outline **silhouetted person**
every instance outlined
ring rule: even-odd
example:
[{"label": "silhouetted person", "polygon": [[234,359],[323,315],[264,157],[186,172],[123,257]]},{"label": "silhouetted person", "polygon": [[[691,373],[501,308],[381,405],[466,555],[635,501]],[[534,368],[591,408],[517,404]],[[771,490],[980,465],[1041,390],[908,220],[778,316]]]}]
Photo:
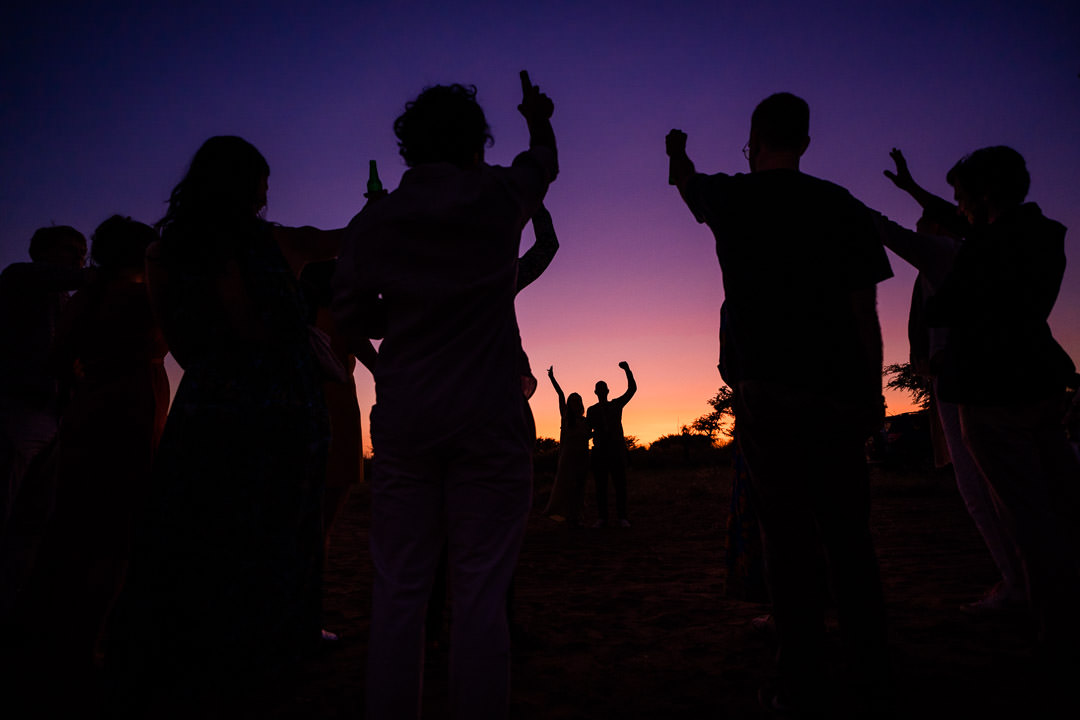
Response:
[{"label": "silhouetted person", "polygon": [[[359,347],[360,357],[354,356],[346,347],[344,338],[338,331],[330,310],[331,295],[330,280],[336,267],[336,259],[331,259],[307,264],[300,273],[300,282],[309,313],[308,322],[326,334],[330,350],[343,371],[341,380],[324,379],[323,391],[329,415],[331,433],[322,505],[322,529],[324,556],[324,565],[329,553],[331,533],[353,490],[363,482],[363,451],[361,413],[357,399],[355,381],[353,375],[357,360],[370,371],[374,363],[376,352],[370,342]],[[338,640],[335,633],[322,629],[320,634],[324,641]]]},{"label": "silhouetted person", "polygon": [[[560,248],[550,213],[542,203],[531,219],[535,242],[518,260],[516,292],[520,292],[543,274]],[[441,645],[446,616],[448,556],[445,547],[440,557],[434,585],[427,609],[426,632],[428,644],[437,650]],[[531,399],[537,385],[536,377],[532,374],[528,355],[522,350],[519,355],[522,389],[527,399]],[[515,631],[513,607],[514,584],[512,580],[507,597],[507,613],[513,635]]]},{"label": "silhouetted person", "polygon": [[[871,212],[841,187],[799,172],[800,159],[808,145],[809,110],[805,101],[787,92],[765,98],[753,111],[746,154],[751,174],[698,175],[685,151],[686,134],[674,129],[667,136],[671,183],[676,185],[698,222],[707,223],[715,236],[737,373],[734,389],[740,446],[750,472],[752,498],[760,521],[778,642],[778,688],[762,691],[765,706],[819,712],[824,704],[823,642],[825,633],[821,592],[821,546],[827,554],[843,633],[862,685],[877,706],[885,704],[887,676],[884,603],[869,525],[869,489],[863,442],[881,425],[881,336],[875,308],[876,283],[892,275]],[[791,433],[792,408],[813,408],[820,433]]]},{"label": "silhouetted person", "polygon": [[69,293],[83,284],[87,244],[84,236],[71,226],[53,226],[38,229],[31,238],[29,252],[32,262],[14,263],[0,272],[0,344],[4,349],[0,356],[0,471],[3,475],[1,529],[6,525],[27,468],[37,454],[55,436],[59,414],[58,382],[49,361],[58,317]]},{"label": "silhouetted person", "polygon": [[[882,239],[887,247],[919,270],[913,295],[912,318],[922,317],[921,325],[926,326],[921,338],[914,336],[909,328],[912,368],[930,378],[934,410],[940,418],[945,441],[960,494],[1001,575],[1001,579],[979,600],[964,606],[968,610],[1003,610],[1026,605],[1026,593],[1023,569],[1008,514],[1001,506],[964,441],[958,403],[942,399],[939,384],[939,374],[949,334],[948,328],[927,326],[925,305],[938,291],[951,271],[961,246],[961,237],[935,221],[930,213],[924,211],[914,234],[891,222],[884,222]],[[902,189],[914,187],[904,156],[895,148],[890,154],[895,162],[898,173],[885,172]],[[920,352],[920,342],[927,347]]]},{"label": "silhouetted person", "polygon": [[[135,518],[148,484],[153,454],[164,426],[169,400],[169,385],[163,362],[167,347],[152,312],[145,283],[145,252],[158,235],[150,226],[116,215],[99,225],[92,238],[91,258],[95,272],[85,286],[69,300],[58,324],[53,357],[73,391],[62,416],[56,450],[56,492],[54,510],[29,582],[20,597],[19,614],[30,672],[22,688],[35,704],[61,703],[53,708],[58,715],[96,706],[98,690],[95,661],[108,614],[123,583]],[[67,688],[62,694],[48,692],[58,684]]]},{"label": "silhouetted person", "polygon": [[571,526],[580,526],[584,495],[589,465],[589,439],[591,434],[582,399],[577,392],[565,397],[562,389],[556,380],[553,367],[548,367],[548,377],[558,396],[561,423],[557,472],[549,501],[543,513],[557,520],[563,519]]},{"label": "silhouetted person", "polygon": [[342,232],[271,225],[258,215],[266,203],[270,167],[256,148],[237,136],[219,136],[208,139],[196,153],[185,176],[173,190],[166,215],[158,224],[162,236],[147,251],[147,279],[151,302],[175,359],[184,369],[155,458],[147,503],[138,524],[127,581],[114,611],[105,664],[115,688],[113,714],[140,713],[142,700],[198,706],[210,697],[234,691],[285,667],[319,637],[322,490],[329,433],[320,366],[312,345],[305,306],[296,278],[305,263],[334,256]]},{"label": "silhouetted person", "polygon": [[10,622],[17,590],[25,580],[52,509],[55,473],[53,466],[54,454],[47,451],[56,436],[64,395],[50,359],[60,313],[68,299],[68,292],[77,289],[85,280],[86,238],[70,226],[54,226],[38,229],[31,238],[29,250],[31,262],[13,263],[0,273],[0,453],[0,625]]},{"label": "silhouetted person", "polygon": [[[1076,490],[1080,474],[1063,429],[1061,399],[1076,370],[1073,362],[1053,337],[1047,319],[1057,298],[1065,269],[1064,226],[1045,217],[1036,203],[1024,203],[1031,181],[1022,155],[1008,146],[981,148],[957,162],[945,177],[954,190],[955,206],[921,188],[912,178],[900,153],[894,155],[898,172],[885,174],[920,203],[933,220],[965,238],[951,268],[927,306],[928,324],[949,329],[940,364],[938,386],[941,399],[959,405],[959,421],[964,442],[1007,516],[1024,568],[1029,602],[1037,620],[1040,646],[1051,658],[1074,658],[1080,630],[1076,609],[1080,596]],[[1002,380],[1007,380],[1007,395],[1002,395]]]},{"label": "silhouetted person", "polygon": [[622,410],[638,390],[636,382],[627,362],[623,361],[618,366],[626,373],[627,389],[620,397],[608,400],[609,390],[605,381],[598,381],[594,387],[598,402],[589,407],[586,414],[586,420],[591,432],[593,444],[590,459],[596,489],[598,518],[593,527],[604,527],[609,523],[608,498],[608,479],[610,475],[615,492],[618,523],[619,527],[628,527],[626,468],[627,452],[622,423]]},{"label": "silhouetted person", "polygon": [[557,170],[554,135],[549,121],[554,105],[523,75],[523,99],[519,109],[529,125],[531,147],[506,168],[484,164],[484,148],[492,138],[473,89],[458,85],[430,87],[420,94],[394,123],[400,151],[409,168],[397,189],[382,201],[368,205],[351,221],[335,279],[335,317],[355,343],[383,337],[374,370],[377,402],[372,414],[373,453],[371,551],[375,572],[367,682],[369,719],[418,717],[424,652],[424,609],[430,595],[440,551],[447,541],[452,604],[450,648],[450,708],[461,718],[504,718],[509,702],[509,635],[506,614],[507,592],[522,541],[531,500],[532,460],[535,432],[523,382],[522,349],[514,310],[521,229],[537,210]]},{"label": "silhouetted person", "polygon": [[[725,594],[728,598],[749,602],[768,603],[761,535],[758,520],[753,504],[748,467],[738,444],[738,422],[733,413],[732,442],[734,446],[732,461],[732,482],[730,510],[726,528],[727,544],[725,550],[725,564],[727,571]],[[719,344],[720,348],[718,367],[721,377],[729,388],[737,387],[739,374],[729,329],[730,322],[726,307],[722,303],[720,315]],[[771,617],[755,620],[757,627],[766,627],[772,632]]]}]

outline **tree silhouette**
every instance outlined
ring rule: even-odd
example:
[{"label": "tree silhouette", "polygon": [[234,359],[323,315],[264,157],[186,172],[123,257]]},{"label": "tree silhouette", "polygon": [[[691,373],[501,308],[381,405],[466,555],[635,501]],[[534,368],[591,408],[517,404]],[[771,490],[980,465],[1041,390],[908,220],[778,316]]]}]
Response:
[{"label": "tree silhouette", "polygon": [[694,432],[709,437],[712,442],[716,441],[721,433],[729,437],[732,435],[732,425],[729,421],[734,420],[734,411],[733,407],[734,397],[733,391],[726,385],[722,385],[714,396],[708,400],[707,404],[714,408],[711,412],[696,419],[690,427]]},{"label": "tree silhouette", "polygon": [[912,401],[922,409],[929,409],[930,399],[930,381],[926,376],[915,373],[910,362],[901,364],[891,364],[884,367],[883,376],[889,378],[886,384],[886,388],[907,392],[911,397]]}]

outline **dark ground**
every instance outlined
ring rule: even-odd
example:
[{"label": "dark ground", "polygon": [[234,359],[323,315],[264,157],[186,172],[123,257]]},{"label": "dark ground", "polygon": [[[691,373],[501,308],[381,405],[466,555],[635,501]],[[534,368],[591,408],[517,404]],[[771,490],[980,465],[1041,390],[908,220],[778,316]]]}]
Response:
[{"label": "dark ground", "polygon": [[[729,469],[705,470],[631,471],[630,506],[634,525],[631,529],[571,530],[533,512],[519,566],[515,606],[520,633],[514,650],[512,716],[518,720],[608,718],[765,718],[757,706],[756,690],[770,679],[771,653],[767,637],[749,625],[767,607],[724,599],[723,545],[730,486]],[[959,610],[995,581],[994,569],[948,474],[893,473],[875,469],[873,522],[888,606],[902,716],[914,718],[1061,717],[1056,707],[1070,702],[1075,677],[1061,687],[1031,659],[1023,616],[972,616]],[[368,496],[365,490],[354,495],[334,536],[334,550],[327,569],[326,626],[342,634],[341,642],[310,662],[297,677],[269,688],[231,717],[310,718],[361,718],[371,570],[366,553]],[[424,718],[445,718],[446,655],[438,652],[429,655],[424,702]],[[542,508],[551,482],[550,476],[538,476],[535,508]]]}]

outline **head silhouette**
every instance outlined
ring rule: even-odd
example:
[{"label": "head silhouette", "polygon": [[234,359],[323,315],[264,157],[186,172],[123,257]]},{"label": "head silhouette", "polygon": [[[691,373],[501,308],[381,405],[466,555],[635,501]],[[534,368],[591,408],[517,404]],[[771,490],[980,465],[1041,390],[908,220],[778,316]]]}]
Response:
[{"label": "head silhouette", "polygon": [[267,181],[270,171],[267,161],[255,147],[242,138],[234,136],[215,136],[207,140],[196,153],[186,174],[170,195],[168,213],[157,225],[163,230],[176,223],[186,224],[227,226],[251,222],[266,204]]},{"label": "head silhouette", "polygon": [[40,228],[32,236],[29,247],[29,254],[33,262],[40,262],[68,267],[82,268],[85,263],[87,248],[87,242],[84,235],[70,226],[63,225]]},{"label": "head silhouette", "polygon": [[805,100],[787,92],[782,92],[771,95],[760,102],[752,113],[749,146],[749,159],[752,171],[757,169],[758,160],[764,151],[773,155],[790,156],[788,164],[792,161],[796,162],[806,149],[809,143],[809,107]]},{"label": "head silhouette", "polygon": [[594,391],[599,400],[606,401],[609,391],[607,384],[603,381],[598,381],[595,386]]},{"label": "head silhouette", "polygon": [[113,215],[98,226],[92,236],[91,259],[95,266],[108,270],[141,270],[144,265],[147,247],[157,239],[157,233],[149,226],[124,216]]},{"label": "head silhouette", "polygon": [[576,392],[571,394],[567,397],[566,408],[568,414],[575,417],[584,415],[584,407],[582,397]]},{"label": "head silhouette", "polygon": [[787,92],[782,92],[771,95],[760,102],[753,112],[751,120],[751,131],[756,133],[760,141],[775,149],[794,151],[799,151],[808,139],[809,117],[809,107],[805,100]]},{"label": "head silhouette", "polygon": [[977,150],[959,160],[947,174],[946,180],[954,188],[960,211],[973,222],[986,221],[1000,212],[1019,205],[1025,200],[1030,186],[1030,178],[1025,161],[1020,153],[1008,146],[992,146]]},{"label": "head silhouette", "polygon": [[482,109],[475,99],[476,87],[453,84],[448,86],[439,85],[427,88],[414,100],[406,104],[405,112],[394,121],[394,132],[398,139],[399,152],[409,167],[436,162],[448,162],[463,168],[482,160],[485,147],[489,146],[493,140]]}]

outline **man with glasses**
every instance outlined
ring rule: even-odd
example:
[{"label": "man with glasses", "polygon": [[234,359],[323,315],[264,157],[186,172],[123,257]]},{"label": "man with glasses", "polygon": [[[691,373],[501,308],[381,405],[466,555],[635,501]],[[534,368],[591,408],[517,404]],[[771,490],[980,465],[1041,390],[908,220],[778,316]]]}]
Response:
[{"label": "man with glasses", "polygon": [[[778,642],[778,687],[762,691],[762,701],[769,709],[816,713],[828,711],[823,652],[822,551],[826,554],[843,633],[869,711],[880,712],[889,702],[883,598],[869,526],[869,492],[863,443],[881,424],[881,335],[876,310],[876,284],[892,275],[870,211],[843,188],[800,172],[800,160],[809,143],[807,103],[789,92],[768,96],[752,113],[749,143],[743,148],[751,173],[698,175],[686,153],[686,134],[673,129],[667,137],[670,178],[697,219],[712,229],[724,282],[729,366],[738,368],[734,382],[740,448],[750,471],[751,496],[760,518]],[[818,416],[819,435],[791,433],[792,417],[809,411]]]}]

